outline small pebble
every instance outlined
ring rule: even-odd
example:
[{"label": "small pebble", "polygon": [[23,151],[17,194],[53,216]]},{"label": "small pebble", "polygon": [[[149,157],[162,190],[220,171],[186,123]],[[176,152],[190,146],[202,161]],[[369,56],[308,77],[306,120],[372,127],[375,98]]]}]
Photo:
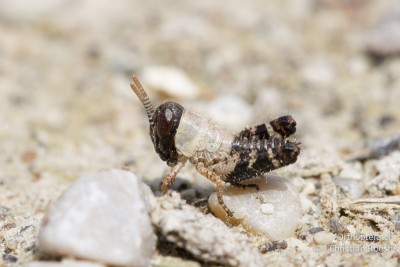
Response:
[{"label": "small pebble", "polygon": [[215,193],[210,196],[209,201],[209,207],[215,215],[226,221],[233,223],[240,221],[251,232],[266,234],[271,240],[279,240],[284,239],[292,235],[301,221],[302,214],[302,210],[300,198],[298,194],[287,180],[281,177],[269,175],[264,178],[251,181],[260,187],[259,191],[253,188],[248,188],[244,189],[232,186],[226,187],[223,193],[224,202],[233,213],[233,218],[227,216],[219,204]]},{"label": "small pebble", "polygon": [[336,237],[336,235],[328,232],[322,231],[316,233],[313,238],[316,243],[321,245],[325,245],[333,243]]},{"label": "small pebble", "polygon": [[176,98],[191,99],[198,97],[200,93],[199,90],[187,75],[181,70],[173,67],[157,66],[151,66],[144,69],[141,79],[146,87],[164,94],[170,97]]},{"label": "small pebble", "polygon": [[4,220],[9,214],[9,209],[5,207],[0,207],[0,219]]},{"label": "small pebble", "polygon": [[301,228],[298,232],[298,238],[302,239],[302,240],[306,239],[307,235],[308,237],[309,231],[310,228],[304,224],[302,224]]},{"label": "small pebble", "polygon": [[311,234],[315,234],[319,232],[320,232],[325,230],[321,227],[311,227],[309,231]]},{"label": "small pebble", "polygon": [[329,223],[330,231],[335,234],[343,234],[347,232],[347,229],[340,219],[336,217],[330,219]]},{"label": "small pebble", "polygon": [[366,47],[369,52],[374,55],[383,57],[395,55],[400,53],[400,8],[398,8],[398,4],[395,0],[393,3],[397,6],[392,7],[389,12],[382,17],[382,22],[375,27],[371,31],[367,36],[366,41]]},{"label": "small pebble", "polygon": [[128,265],[141,266],[148,266],[155,249],[155,238],[149,216],[148,211],[151,207],[151,197],[148,186],[142,183],[133,173],[120,170],[112,170],[86,175],[72,184],[56,202],[44,220],[39,236],[39,250],[52,254],[78,257],[82,259],[91,260],[111,265],[124,266]]},{"label": "small pebble", "polygon": [[347,190],[349,198],[352,200],[355,200],[361,197],[364,191],[364,189],[363,184],[361,180],[347,179],[338,178],[334,178],[333,181],[336,184]]},{"label": "small pebble", "polygon": [[274,206],[272,204],[266,203],[267,204],[262,204],[261,207],[261,212],[264,214],[268,215],[272,215],[274,210]]},{"label": "small pebble", "polygon": [[286,240],[287,243],[289,248],[296,248],[296,250],[305,251],[309,251],[309,247],[307,243],[302,241],[297,238],[293,237],[291,237],[287,239]]},{"label": "small pebble", "polygon": [[314,184],[315,183],[309,182],[307,182],[303,189],[301,193],[306,195],[310,195],[315,193],[316,192],[316,188]]},{"label": "small pebble", "polygon": [[14,263],[18,261],[18,258],[16,256],[9,254],[3,254],[3,261],[6,263]]},{"label": "small pebble", "polygon": [[280,241],[274,241],[263,244],[258,247],[258,248],[261,253],[264,253],[274,251],[280,249],[286,249],[287,247],[287,242],[284,240]]},{"label": "small pebble", "polygon": [[355,227],[352,225],[348,225],[347,227],[347,231],[348,231],[350,235],[355,235],[357,231]]}]

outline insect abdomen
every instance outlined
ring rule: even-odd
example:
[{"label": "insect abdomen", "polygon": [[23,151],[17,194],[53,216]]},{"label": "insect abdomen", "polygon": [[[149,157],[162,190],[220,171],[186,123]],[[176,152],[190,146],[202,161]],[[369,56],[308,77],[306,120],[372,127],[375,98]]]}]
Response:
[{"label": "insect abdomen", "polygon": [[247,129],[239,133],[232,143],[231,156],[234,157],[234,156],[238,157],[237,163],[232,171],[226,175],[224,180],[233,184],[237,184],[242,181],[254,178],[272,170],[288,165],[295,162],[300,152],[300,149],[297,143],[288,141],[281,137],[268,133],[266,125],[262,124],[251,129]]}]

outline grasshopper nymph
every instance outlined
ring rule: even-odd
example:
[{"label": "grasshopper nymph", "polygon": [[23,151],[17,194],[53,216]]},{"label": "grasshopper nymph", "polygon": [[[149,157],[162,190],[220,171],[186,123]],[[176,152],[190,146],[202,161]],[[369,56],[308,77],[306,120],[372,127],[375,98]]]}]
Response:
[{"label": "grasshopper nymph", "polygon": [[234,186],[259,188],[254,184],[242,184],[242,182],[259,176],[270,171],[296,162],[298,156],[300,152],[300,143],[285,139],[296,132],[296,121],[289,115],[280,117],[267,123],[245,129],[236,134],[232,134],[214,124],[207,119],[189,110],[183,108],[180,104],[173,102],[166,102],[155,109],[136,76],[132,76],[133,81],[131,87],[145,107],[150,125],[150,136],[156,151],[162,160],[166,162],[172,168],[162,181],[162,189],[165,193],[174,180],[177,174],[188,161],[195,167],[198,172],[216,184],[218,201],[228,215],[232,216],[233,214],[224,203],[222,193],[222,182],[227,182]]}]

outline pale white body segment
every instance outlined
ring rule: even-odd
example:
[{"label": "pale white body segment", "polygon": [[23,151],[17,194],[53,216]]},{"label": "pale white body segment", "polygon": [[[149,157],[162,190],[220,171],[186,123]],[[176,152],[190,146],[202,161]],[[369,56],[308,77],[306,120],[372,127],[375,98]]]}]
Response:
[{"label": "pale white body segment", "polygon": [[233,135],[220,128],[212,123],[207,119],[198,115],[197,114],[185,109],[182,115],[180,123],[175,136],[175,146],[178,153],[190,159],[201,160],[207,165],[225,158],[229,155],[233,139]]}]

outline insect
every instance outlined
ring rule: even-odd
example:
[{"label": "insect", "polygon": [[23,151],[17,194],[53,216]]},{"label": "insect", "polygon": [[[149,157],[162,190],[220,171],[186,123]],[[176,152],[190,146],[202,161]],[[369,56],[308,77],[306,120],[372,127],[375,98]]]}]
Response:
[{"label": "insect", "polygon": [[142,103],[146,111],[150,125],[150,136],[156,151],[162,160],[167,162],[171,169],[162,182],[162,191],[166,192],[183,166],[189,161],[197,171],[215,184],[218,201],[229,217],[234,215],[224,203],[222,194],[223,182],[227,182],[234,186],[245,188],[250,187],[259,189],[256,184],[244,184],[243,182],[259,176],[270,171],[296,162],[298,156],[300,152],[300,143],[286,139],[296,132],[296,121],[289,115],[280,117],[265,124],[247,128],[234,135],[219,127],[203,117],[189,110],[183,108],[180,104],[173,102],[167,102],[160,105],[155,109],[137,77],[133,75],[131,87]]}]

